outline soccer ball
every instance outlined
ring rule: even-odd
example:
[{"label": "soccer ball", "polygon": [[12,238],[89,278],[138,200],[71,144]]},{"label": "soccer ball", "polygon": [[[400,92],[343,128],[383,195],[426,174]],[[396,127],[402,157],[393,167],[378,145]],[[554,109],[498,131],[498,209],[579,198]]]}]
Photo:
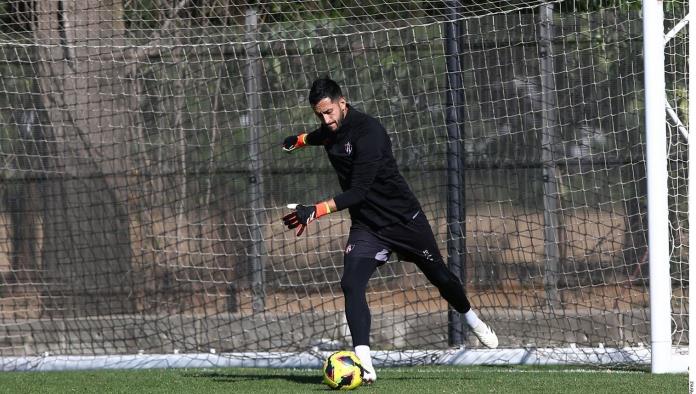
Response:
[{"label": "soccer ball", "polygon": [[351,390],[361,386],[364,370],[356,354],[351,351],[339,351],[330,355],[325,361],[323,367],[323,382],[331,388],[338,390]]}]

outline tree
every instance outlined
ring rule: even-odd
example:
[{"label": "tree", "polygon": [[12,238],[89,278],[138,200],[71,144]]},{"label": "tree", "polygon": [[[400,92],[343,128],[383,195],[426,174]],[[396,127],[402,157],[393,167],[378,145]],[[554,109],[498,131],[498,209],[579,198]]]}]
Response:
[{"label": "tree", "polygon": [[63,314],[88,315],[131,311],[134,303],[130,298],[132,253],[130,243],[127,186],[128,157],[126,138],[128,129],[126,84],[122,82],[124,68],[117,63],[112,55],[113,46],[123,45],[125,34],[121,2],[117,0],[89,0],[73,1],[39,0],[35,3],[36,13],[35,41],[38,45],[39,81],[43,103],[50,121],[47,138],[50,149],[49,167],[51,172],[43,186],[44,245],[42,261],[52,305],[45,305],[46,311]]}]

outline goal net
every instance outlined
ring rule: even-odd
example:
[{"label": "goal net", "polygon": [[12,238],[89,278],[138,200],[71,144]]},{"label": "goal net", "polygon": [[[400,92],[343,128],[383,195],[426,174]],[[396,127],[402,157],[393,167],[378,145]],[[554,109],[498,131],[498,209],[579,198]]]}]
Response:
[{"label": "goal net", "polygon": [[[327,75],[341,83],[348,103],[378,118],[389,133],[398,164],[428,216],[447,263],[461,276],[475,310],[499,334],[500,349],[485,351],[414,265],[394,258],[375,273],[366,291],[372,314],[371,343],[378,365],[441,363],[578,363],[624,365],[650,362],[650,328],[642,18],[640,1],[515,1],[259,1],[253,6],[230,0],[37,0],[0,3],[0,361],[3,369],[225,365],[316,366],[328,350],[351,347],[340,284],[343,253],[351,221],[346,211],[320,218],[299,238],[282,226],[286,203],[310,203],[336,196],[340,187],[322,149],[309,147],[289,156],[280,149],[284,137],[318,127],[306,98],[314,78]],[[672,294],[673,346],[688,345],[686,181],[686,39],[682,31],[667,45],[667,100],[672,110],[668,137]],[[687,15],[686,3],[670,2],[665,12],[666,29],[676,26]]]}]

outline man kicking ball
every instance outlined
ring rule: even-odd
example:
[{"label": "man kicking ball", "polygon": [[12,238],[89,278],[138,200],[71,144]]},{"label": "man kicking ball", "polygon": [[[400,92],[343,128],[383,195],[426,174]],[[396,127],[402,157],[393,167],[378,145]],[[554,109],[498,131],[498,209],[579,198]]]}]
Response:
[{"label": "man kicking ball", "polygon": [[342,192],[333,198],[313,205],[291,205],[293,212],[283,218],[284,224],[301,236],[309,223],[325,215],[345,209],[349,210],[352,223],[344,253],[344,266],[341,283],[345,301],[345,313],[355,351],[365,369],[364,382],[369,383],[376,381],[376,373],[371,361],[369,338],[371,319],[370,311],[366,298],[366,286],[377,267],[385,263],[394,251],[402,260],[414,262],[431,283],[437,287],[442,297],[457,311],[463,314],[473,333],[485,347],[496,348],[499,340],[493,330],[479,318],[472,309],[461,282],[447,267],[441,255],[428,220],[418,201],[398,169],[393,155],[390,138],[378,120],[356,109],[347,103],[338,84],[329,78],[322,78],[315,80],[309,93],[309,103],[322,125],[312,132],[286,137],[282,147],[288,153],[308,145],[323,146],[338,177]]}]

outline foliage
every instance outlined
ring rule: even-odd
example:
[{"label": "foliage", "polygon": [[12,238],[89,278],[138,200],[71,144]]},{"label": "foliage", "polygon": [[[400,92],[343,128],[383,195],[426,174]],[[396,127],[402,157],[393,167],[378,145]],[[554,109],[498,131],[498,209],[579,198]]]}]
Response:
[{"label": "foliage", "polygon": [[610,9],[617,8],[625,11],[634,10],[636,11],[641,9],[642,3],[640,0],[563,0],[560,4],[560,10],[566,12],[582,12],[599,11],[605,9]]},{"label": "foliage", "polygon": [[126,28],[130,30],[155,29],[161,24],[160,15],[157,15],[160,13],[157,7],[157,0],[132,0],[126,3],[128,6],[124,8],[124,18],[126,22]]},{"label": "foliage", "polygon": [[32,13],[32,1],[23,0],[0,0],[0,34],[4,33],[7,34],[18,32],[27,32],[31,31],[33,18]]}]

